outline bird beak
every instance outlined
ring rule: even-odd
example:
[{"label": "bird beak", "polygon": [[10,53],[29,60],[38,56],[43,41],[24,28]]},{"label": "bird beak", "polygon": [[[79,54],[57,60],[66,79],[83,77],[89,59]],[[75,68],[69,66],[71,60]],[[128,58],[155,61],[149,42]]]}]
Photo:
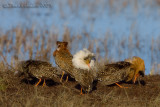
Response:
[{"label": "bird beak", "polygon": [[90,64],[88,64],[89,69],[90,68]]}]

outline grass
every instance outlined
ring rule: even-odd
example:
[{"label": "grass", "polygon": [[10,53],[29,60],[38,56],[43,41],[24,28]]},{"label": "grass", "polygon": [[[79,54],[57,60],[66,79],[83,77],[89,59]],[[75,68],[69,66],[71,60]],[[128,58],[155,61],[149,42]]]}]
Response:
[{"label": "grass", "polygon": [[[95,53],[96,57],[98,63],[103,64],[109,62],[121,60],[123,60],[126,58],[131,57],[135,55],[142,56],[142,60],[143,58],[147,64],[151,64],[151,67],[147,68],[147,74],[149,74],[150,70],[151,68],[151,72],[150,74],[158,74],[160,69],[159,62],[159,56],[160,50],[158,47],[160,42],[159,41],[158,37],[156,38],[152,38],[152,40],[144,42],[146,40],[144,40],[137,35],[131,35],[128,37],[123,37],[117,42],[115,41],[113,36],[112,35],[107,33],[103,38],[95,38],[91,37],[88,33],[83,32],[85,33],[82,35],[72,35],[68,29],[64,32],[63,36],[59,36],[59,35],[47,30],[42,31],[38,31],[34,29],[34,27],[25,29],[18,27],[16,27],[4,33],[1,32],[0,41],[0,60],[5,64],[7,63],[11,65],[11,66],[15,66],[16,62],[20,60],[35,59],[50,61],[55,67],[54,59],[52,54],[56,47],[56,42],[57,40],[70,42],[69,43],[69,48],[72,54],[73,54],[79,50],[84,48],[88,48],[91,51]],[[146,44],[144,43],[149,43],[145,46]]]},{"label": "grass", "polygon": [[141,84],[124,84],[126,83],[121,84],[121,85],[129,87],[130,88],[122,89],[115,85],[109,86],[102,86],[98,83],[96,87],[91,93],[83,95],[80,95],[80,89],[75,87],[78,84],[74,81],[68,81],[67,83],[59,84],[55,84],[51,86],[49,85],[42,87],[42,84],[35,88],[34,84],[24,82],[22,77],[17,77],[13,75],[13,71],[9,70],[11,69],[6,69],[6,71],[4,72],[0,72],[0,86],[6,87],[1,90],[0,88],[0,105],[4,107],[6,106],[17,107],[21,107],[23,106],[28,107],[32,106],[33,107],[37,106],[42,107],[46,106],[49,107],[64,107],[62,106],[69,107],[73,107],[77,106],[79,107],[83,106],[85,107],[92,106],[90,107],[103,106],[109,106],[114,107],[116,106],[123,107],[127,106],[132,107],[136,107],[134,106],[141,107],[139,106],[146,107],[159,106],[160,100],[160,85],[159,79],[160,81],[160,77],[159,75],[149,76],[149,75],[142,79],[141,80]]},{"label": "grass", "polygon": [[[41,107],[76,107],[89,107],[87,106],[96,107],[98,106],[123,107],[127,106],[132,107],[155,107],[160,105],[160,76],[154,74],[158,74],[160,69],[159,60],[160,47],[158,48],[160,44],[159,40],[159,36],[156,38],[152,38],[151,43],[147,52],[144,48],[146,45],[143,40],[140,39],[138,34],[135,35],[131,34],[126,38],[122,37],[117,44],[115,41],[113,35],[109,32],[102,38],[94,38],[90,36],[87,32],[77,35],[71,34],[70,30],[67,27],[62,37],[52,31],[46,30],[39,31],[34,29],[34,27],[24,29],[20,27],[16,27],[12,29],[5,32],[4,33],[0,32],[0,98],[0,106],[3,107]],[[54,60],[52,54],[56,47],[56,41],[58,40],[65,41],[69,42],[69,49],[73,54],[77,51],[85,47],[97,54],[96,57],[98,64],[99,70],[103,69],[102,66],[106,63],[122,59],[126,56],[134,56],[133,52],[141,53],[145,55],[148,54],[147,61],[151,61],[152,65],[150,73],[152,75],[148,75],[143,78],[140,85],[138,84],[121,84],[121,85],[129,87],[128,89],[122,89],[114,85],[112,86],[101,86],[99,83],[92,92],[84,95],[80,95],[80,89],[76,87],[77,83],[74,81],[70,81],[67,83],[59,84],[55,84],[49,85],[45,87],[40,86],[36,87],[34,85],[36,81],[32,82],[27,81],[22,77],[18,77],[14,76],[15,70],[11,68],[16,66],[17,61],[21,60],[32,59],[36,59],[50,61],[55,67]],[[130,4],[134,6],[135,11],[138,11],[138,1],[132,1],[135,3],[130,3],[130,1],[126,0],[120,3],[116,0],[110,0],[105,2],[104,0],[92,2],[88,1],[72,0],[68,0],[67,2],[74,15],[81,8],[79,7],[88,8],[89,13],[93,14],[96,13],[98,7],[102,7],[101,10],[105,10],[107,5],[111,9],[111,13],[119,13]],[[64,3],[61,2],[58,4],[61,16],[61,17],[65,18],[69,14],[65,14],[65,11],[63,7]],[[110,53],[113,47],[115,51],[116,56]],[[23,3],[22,1],[21,5],[26,5],[27,1]],[[36,0],[37,5],[41,1]],[[158,2],[159,5],[159,0],[155,0],[154,2]],[[23,10],[22,8],[22,14],[24,15]],[[118,57],[115,60],[114,57]],[[133,31],[132,27],[130,30]],[[50,82],[48,80],[48,85]]]}]

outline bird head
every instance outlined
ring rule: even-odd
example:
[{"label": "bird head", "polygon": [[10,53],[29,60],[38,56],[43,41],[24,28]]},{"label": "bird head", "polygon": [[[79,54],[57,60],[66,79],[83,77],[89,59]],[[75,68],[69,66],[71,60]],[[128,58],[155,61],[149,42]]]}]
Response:
[{"label": "bird head", "polygon": [[68,44],[68,42],[62,42],[58,41],[56,42],[57,46],[57,48],[53,53],[54,58],[55,57],[58,51],[59,52],[61,50],[67,50],[69,52],[67,48]]},{"label": "bird head", "polygon": [[89,54],[88,56],[84,58],[84,61],[90,68],[94,66],[94,63],[96,60],[94,55]]},{"label": "bird head", "polygon": [[67,49],[68,43],[69,42],[62,42],[58,41],[56,42],[57,46],[57,49],[58,51],[62,49]]},{"label": "bird head", "polygon": [[94,68],[95,62],[95,58],[94,54],[89,51],[90,50],[84,49],[79,51],[73,56],[73,57],[72,61],[74,66],[77,68],[83,69],[87,69],[88,70],[92,68],[93,66]]},{"label": "bird head", "polygon": [[135,68],[135,71],[133,79],[133,83],[135,83],[135,82],[138,76],[139,78],[140,74],[143,78],[145,74],[145,65],[144,60],[139,57],[135,56],[134,57],[124,60],[133,64]]}]

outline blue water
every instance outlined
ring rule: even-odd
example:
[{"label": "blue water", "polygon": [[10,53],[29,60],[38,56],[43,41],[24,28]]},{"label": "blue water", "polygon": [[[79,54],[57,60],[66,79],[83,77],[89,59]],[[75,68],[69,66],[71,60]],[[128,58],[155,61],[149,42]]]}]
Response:
[{"label": "blue water", "polygon": [[[50,7],[46,8],[7,8],[3,8],[3,4],[9,3],[9,0],[1,3],[0,7],[2,7],[0,10],[0,29],[4,32],[18,26],[25,28],[34,26],[34,29],[38,29],[39,31],[47,29],[51,32],[56,33],[60,35],[63,35],[65,28],[69,28],[71,35],[83,34],[83,32],[87,32],[91,38],[105,38],[108,34],[109,40],[107,40],[115,45],[111,46],[108,42],[108,46],[109,52],[108,57],[116,61],[120,60],[124,60],[126,58],[133,56],[137,56],[141,57],[145,60],[146,68],[146,73],[149,74],[153,62],[156,64],[160,63],[158,50],[155,57],[153,55],[153,61],[151,59],[152,55],[151,50],[152,39],[158,40],[160,36],[160,6],[154,1],[142,0],[132,1],[128,0],[126,6],[123,6],[124,0],[113,2],[112,6],[109,1],[101,0],[85,1],[87,0],[77,0],[77,3],[73,1],[71,7],[68,2],[73,0],[46,0]],[[132,37],[138,37],[140,45],[141,50],[137,49],[128,49],[127,46],[130,43],[129,38]],[[125,41],[124,48],[120,47],[122,39]],[[14,5],[21,0],[12,1],[13,5]],[[122,50],[121,55],[117,54],[118,50]],[[28,3],[34,5],[33,1]],[[132,44],[136,45],[136,41]],[[158,45],[155,44],[155,49]]]}]

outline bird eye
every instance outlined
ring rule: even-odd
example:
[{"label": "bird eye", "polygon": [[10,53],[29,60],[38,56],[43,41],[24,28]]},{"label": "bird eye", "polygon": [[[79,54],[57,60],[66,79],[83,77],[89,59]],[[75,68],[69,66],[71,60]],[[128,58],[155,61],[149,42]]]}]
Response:
[{"label": "bird eye", "polygon": [[95,55],[94,57],[93,55],[92,60],[96,60]]},{"label": "bird eye", "polygon": [[85,57],[84,60],[87,60],[88,58],[89,57]]}]

